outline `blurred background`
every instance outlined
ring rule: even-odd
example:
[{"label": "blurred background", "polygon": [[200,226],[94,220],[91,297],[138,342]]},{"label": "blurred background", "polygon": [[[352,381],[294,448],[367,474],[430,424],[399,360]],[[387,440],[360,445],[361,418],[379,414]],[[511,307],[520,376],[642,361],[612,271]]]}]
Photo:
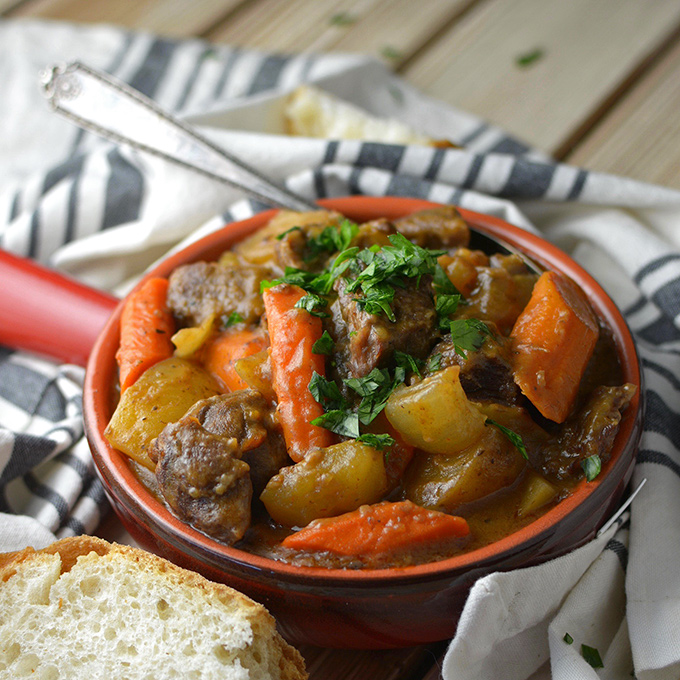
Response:
[{"label": "blurred background", "polygon": [[673,0],[418,0],[226,0],[0,0],[0,15],[4,18],[35,18],[93,23],[108,23],[169,38],[200,38],[209,42],[282,53],[341,51],[368,54],[380,60],[423,92],[487,120],[561,161],[680,189],[680,58],[680,2]]}]

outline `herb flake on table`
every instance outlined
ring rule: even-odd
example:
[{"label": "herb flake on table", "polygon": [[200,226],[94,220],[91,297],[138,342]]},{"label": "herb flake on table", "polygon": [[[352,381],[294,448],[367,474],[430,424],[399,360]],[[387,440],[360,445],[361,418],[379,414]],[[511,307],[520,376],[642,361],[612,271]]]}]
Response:
[{"label": "herb flake on table", "polygon": [[354,15],[353,15],[348,12],[339,12],[330,17],[329,22],[332,26],[347,26],[355,23],[359,19]]},{"label": "herb flake on table", "polygon": [[599,652],[596,648],[583,644],[581,646],[581,653],[583,657],[588,664],[595,669],[604,667],[604,665]]},{"label": "herb flake on table", "polygon": [[532,65],[543,58],[545,53],[542,48],[536,48],[532,50],[517,56],[515,62],[520,68],[524,68],[528,67]]}]

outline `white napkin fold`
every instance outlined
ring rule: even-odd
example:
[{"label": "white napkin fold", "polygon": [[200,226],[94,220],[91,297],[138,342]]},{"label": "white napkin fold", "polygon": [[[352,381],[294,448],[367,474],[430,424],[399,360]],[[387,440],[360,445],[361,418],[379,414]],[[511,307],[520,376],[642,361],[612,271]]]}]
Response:
[{"label": "white napkin fold", "polygon": [[[544,565],[483,578],[473,588],[443,667],[443,678],[617,678],[636,676],[642,680],[677,678],[680,671],[680,423],[678,412],[680,385],[680,192],[552,163],[541,154],[482,121],[426,97],[379,64],[357,55],[279,56],[193,41],[176,42],[104,26],[82,27],[41,21],[0,21],[0,75],[5,95],[0,102],[0,246],[56,266],[100,287],[121,291],[158,257],[177,244],[262,208],[232,191],[157,160],[114,147],[76,129],[49,112],[37,86],[37,73],[46,66],[75,58],[129,82],[170,109],[203,128],[204,133],[309,199],[354,193],[411,195],[496,214],[524,228],[537,230],[573,254],[603,285],[623,310],[638,342],[645,375],[648,411],[634,483],[649,480],[631,507],[630,520],[576,551]],[[0,348],[0,511],[13,514],[12,530],[0,531],[0,548],[7,550],[63,535],[93,531],[106,506],[82,437],[78,393],[82,372],[74,367],[59,367]],[[284,136],[280,115],[283,94],[302,81],[314,82],[377,115],[396,117],[430,134],[462,144],[463,150],[291,138]],[[597,649],[605,667],[594,669],[584,658],[582,644]]]}]

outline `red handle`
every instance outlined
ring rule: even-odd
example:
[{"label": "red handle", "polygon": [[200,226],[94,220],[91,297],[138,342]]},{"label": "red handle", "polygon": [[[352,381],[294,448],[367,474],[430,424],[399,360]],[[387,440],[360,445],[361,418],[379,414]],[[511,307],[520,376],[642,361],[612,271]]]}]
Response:
[{"label": "red handle", "polygon": [[109,294],[99,291],[31,261],[0,250],[0,278],[2,289],[0,293],[0,344],[16,349],[20,349],[50,357],[57,360],[85,366],[90,352],[99,333],[120,300]]}]

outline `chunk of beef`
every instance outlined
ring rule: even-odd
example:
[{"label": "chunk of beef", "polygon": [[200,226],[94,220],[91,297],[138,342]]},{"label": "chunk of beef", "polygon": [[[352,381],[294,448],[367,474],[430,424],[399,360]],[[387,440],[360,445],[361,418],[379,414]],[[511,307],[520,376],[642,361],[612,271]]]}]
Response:
[{"label": "chunk of beef", "polygon": [[285,442],[277,422],[274,408],[258,390],[242,390],[204,400],[200,408],[194,407],[195,416],[208,432],[219,437],[237,437],[241,452],[240,458],[249,465],[254,491],[257,497],[271,477],[279,472],[280,468],[290,463],[287,453]]},{"label": "chunk of beef", "polygon": [[244,265],[227,267],[215,262],[198,262],[178,267],[169,278],[168,306],[179,322],[181,326],[197,326],[212,314],[225,321],[233,311],[238,313],[246,323],[256,323],[264,312],[260,289],[260,282],[270,277],[270,270],[256,265]]},{"label": "chunk of beef", "polygon": [[547,476],[560,480],[581,473],[580,465],[582,460],[597,454],[603,462],[608,459],[623,413],[635,394],[636,386],[629,384],[615,387],[600,386],[595,390],[583,408],[561,426],[557,439],[542,449],[541,470]]},{"label": "chunk of beef", "polygon": [[450,336],[446,336],[433,348],[431,356],[439,356],[439,368],[445,368],[452,365],[460,366],[460,380],[466,395],[473,401],[493,401],[508,405],[519,404],[522,400],[522,393],[514,381],[511,367],[507,357],[508,352],[507,341],[502,337],[495,335],[487,337],[481,347],[475,351],[468,351],[465,357],[456,352]]},{"label": "chunk of beef", "polygon": [[357,235],[351,244],[360,248],[369,248],[376,245],[381,247],[390,244],[388,236],[397,232],[394,225],[385,218],[380,218],[360,224]]},{"label": "chunk of beef", "polygon": [[202,400],[195,405],[177,422],[166,426],[152,445],[150,455],[157,461],[156,476],[161,494],[178,517],[207,534],[228,544],[238,541],[244,534],[250,524],[253,487],[263,488],[268,480],[287,459],[282,438],[275,428],[271,410],[262,396],[254,390],[245,390]]},{"label": "chunk of beef", "polygon": [[317,271],[322,268],[329,253],[318,252],[310,247],[310,240],[317,239],[328,225],[324,223],[313,223],[300,225],[287,232],[274,242],[274,250],[278,263],[283,270],[288,267],[310,271]]},{"label": "chunk of beef", "polygon": [[468,245],[470,236],[469,229],[467,225],[456,208],[452,206],[441,206],[441,207],[420,211],[397,219],[393,223],[397,231],[401,233],[414,243],[421,247],[433,249],[452,249]]},{"label": "chunk of beef", "polygon": [[[403,288],[397,286],[391,306],[395,317],[394,323],[383,315],[374,315],[361,310],[357,303],[361,293],[347,291],[347,281],[341,278],[336,281],[335,286],[338,296],[332,307],[335,330],[335,339],[340,345],[348,375],[352,377],[364,377],[374,368],[384,366],[396,351],[402,351],[418,358],[425,358],[436,339],[436,315],[432,293],[431,277],[423,276],[420,280],[410,279]],[[343,353],[343,338],[345,349]]]}]

